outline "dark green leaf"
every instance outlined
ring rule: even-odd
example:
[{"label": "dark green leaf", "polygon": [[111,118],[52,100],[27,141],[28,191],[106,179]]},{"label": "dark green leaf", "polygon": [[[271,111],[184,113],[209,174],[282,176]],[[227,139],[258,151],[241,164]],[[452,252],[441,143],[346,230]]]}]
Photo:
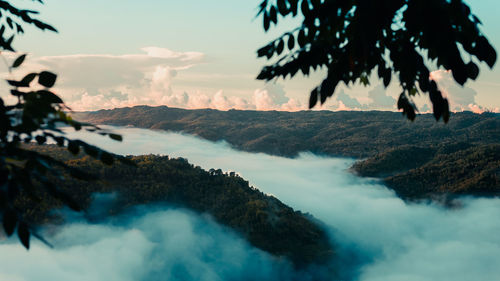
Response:
[{"label": "dark green leaf", "polygon": [[277,11],[275,7],[273,6],[272,5],[270,11],[269,15],[270,21],[276,24],[277,22]]},{"label": "dark green leaf", "polygon": [[26,93],[16,90],[11,90],[11,94],[14,96],[19,97],[24,95]]},{"label": "dark green leaf", "polygon": [[8,208],[4,210],[3,219],[3,226],[4,230],[7,235],[7,236],[11,236],[13,233],[15,229],[18,219],[17,214],[13,209],[9,208]]},{"label": "dark green leaf", "polygon": [[298,43],[300,47],[304,47],[306,43],[306,38],[304,29],[301,29],[299,32],[297,42],[298,40]]},{"label": "dark green leaf", "polygon": [[461,67],[457,67],[452,70],[452,74],[454,78],[457,83],[463,86],[465,83],[467,79],[466,70],[464,66],[459,66]]},{"label": "dark green leaf", "polygon": [[307,16],[309,13],[309,5],[308,0],[302,0],[301,9],[303,15]]},{"label": "dark green leaf", "polygon": [[332,96],[335,90],[336,84],[330,78],[326,78],[321,84],[320,91],[320,100],[321,104],[325,104],[324,103],[328,97]]},{"label": "dark green leaf", "polygon": [[55,94],[49,91],[45,90],[41,90],[37,92],[40,96],[41,100],[42,100],[48,103],[57,104],[63,103],[63,100]]},{"label": "dark green leaf", "polygon": [[25,84],[20,81],[11,80],[7,80],[7,83],[12,86],[15,87],[27,87],[30,85]]},{"label": "dark green leaf", "polygon": [[443,116],[443,119],[444,123],[448,123],[450,115],[449,106],[448,100],[446,99],[444,99],[444,104],[443,109],[444,107],[442,118]]},{"label": "dark green leaf", "polygon": [[18,228],[17,227],[17,232],[19,239],[23,245],[26,249],[29,249],[30,245],[30,232],[28,228],[28,225],[24,222],[20,222]]},{"label": "dark green leaf", "polygon": [[9,28],[13,29],[13,22],[11,18],[9,17],[8,16],[6,20],[9,27]]},{"label": "dark green leaf", "polygon": [[406,115],[407,118],[413,122],[416,117],[415,106],[411,103],[407,97],[404,92],[400,95],[400,96],[397,103],[398,109],[402,109],[403,111],[403,115]]},{"label": "dark green leaf", "polygon": [[318,99],[318,89],[316,88],[311,92],[309,102],[309,109],[313,108],[317,103]]},{"label": "dark green leaf", "polygon": [[289,51],[290,49],[291,51],[294,47],[295,43],[295,39],[293,35],[291,33],[288,38],[288,43],[287,43]]},{"label": "dark green leaf", "polygon": [[472,61],[467,64],[467,74],[471,79],[475,80],[478,76],[479,72],[479,70],[478,66]]},{"label": "dark green leaf", "polygon": [[390,69],[387,69],[384,74],[383,81],[384,86],[387,87],[390,83],[392,75],[392,73]]},{"label": "dark green leaf", "polygon": [[16,68],[20,66],[24,61],[27,55],[26,54],[22,54],[24,55],[21,55],[17,58],[16,59],[12,65],[12,68]]},{"label": "dark green leaf", "polygon": [[283,52],[284,48],[284,41],[281,39],[280,39],[277,45],[276,49],[276,53],[279,55]]},{"label": "dark green leaf", "polygon": [[111,139],[118,141],[122,141],[123,139],[121,135],[110,133],[109,136]]},{"label": "dark green leaf", "polygon": [[270,24],[270,19],[268,13],[266,13],[268,12],[264,13],[263,18],[263,22],[264,30],[267,31],[269,30]]},{"label": "dark green leaf", "polygon": [[57,75],[53,73],[46,71],[44,71],[39,74],[39,78],[38,82],[39,84],[48,88],[49,88],[53,87],[56,81],[57,77]]},{"label": "dark green leaf", "polygon": [[21,80],[22,85],[23,84],[26,85],[27,88],[31,82],[35,79],[38,74],[36,73],[31,73],[27,75]]},{"label": "dark green leaf", "polygon": [[277,3],[278,10],[279,12],[282,16],[286,16],[288,14],[288,10],[286,2],[286,0],[278,0]]}]

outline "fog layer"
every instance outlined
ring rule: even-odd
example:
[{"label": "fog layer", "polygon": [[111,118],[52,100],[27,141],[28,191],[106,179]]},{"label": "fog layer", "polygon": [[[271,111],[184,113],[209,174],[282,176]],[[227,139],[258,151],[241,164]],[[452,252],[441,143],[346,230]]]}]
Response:
[{"label": "fog layer", "polygon": [[[273,195],[292,207],[310,213],[326,223],[339,251],[339,257],[356,264],[344,268],[358,280],[500,280],[500,218],[500,199],[463,198],[464,208],[450,210],[431,204],[406,204],[377,181],[354,176],[347,171],[354,160],[321,157],[306,153],[294,160],[261,154],[252,154],[233,150],[225,143],[213,143],[190,136],[130,128],[114,128],[126,138],[122,144],[97,136],[79,133],[73,135],[116,153],[125,154],[165,154],[187,158],[192,163],[206,169],[215,168],[236,172],[262,191]],[[91,225],[82,222],[68,225],[52,239],[57,249],[51,250],[38,244],[27,253],[18,245],[2,245],[0,259],[0,280],[68,280],[176,280],[241,280],[243,275],[253,279],[287,279],[296,274],[290,271],[285,263],[273,259],[248,245],[235,235],[206,219],[178,210],[156,210],[144,210],[120,223],[103,223]],[[185,274],[185,278],[168,274]],[[294,276],[301,280],[307,276]]]}]

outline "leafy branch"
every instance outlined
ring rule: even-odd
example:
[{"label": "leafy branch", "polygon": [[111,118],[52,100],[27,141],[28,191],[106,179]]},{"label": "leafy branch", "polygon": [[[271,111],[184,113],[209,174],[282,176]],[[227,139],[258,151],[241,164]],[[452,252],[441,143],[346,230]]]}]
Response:
[{"label": "leafy branch", "polygon": [[[474,80],[479,76],[478,63],[485,62],[491,69],[494,65],[497,57],[496,52],[479,29],[481,22],[461,0],[435,0],[431,1],[413,0],[388,0],[374,1],[342,0],[338,1],[328,0],[263,0],[260,5],[257,16],[262,17],[264,30],[268,31],[274,23],[276,26],[281,18],[303,16],[302,25],[282,35],[257,51],[257,57],[276,58],[275,63],[263,67],[257,79],[268,81],[280,77],[295,76],[300,70],[306,77],[311,72],[323,67],[327,69],[327,78],[310,92],[309,107],[313,108],[318,102],[322,104],[333,95],[337,86],[342,82],[346,85],[358,83],[365,85],[370,85],[369,78],[374,70],[386,88],[389,84],[393,75],[397,75],[402,90],[397,105],[410,120],[415,120],[417,109],[411,98],[418,94],[427,93],[433,106],[433,110],[436,120],[449,121],[449,108],[448,99],[444,98],[435,81],[430,77],[429,62],[435,63],[439,67],[451,70],[455,81],[463,86],[469,79]],[[470,61],[464,61],[461,54],[470,54]]]}]

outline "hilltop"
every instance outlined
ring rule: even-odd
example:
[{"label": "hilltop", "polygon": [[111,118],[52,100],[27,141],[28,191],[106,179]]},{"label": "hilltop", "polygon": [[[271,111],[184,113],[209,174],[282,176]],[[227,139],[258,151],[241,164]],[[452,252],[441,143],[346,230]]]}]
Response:
[{"label": "hilltop", "polygon": [[[185,159],[179,158],[172,159],[167,156],[148,155],[129,157],[136,165],[136,167],[119,163],[107,166],[87,156],[80,155],[74,156],[65,150],[54,145],[37,146],[32,144],[30,148],[59,159],[72,167],[76,167],[98,179],[90,182],[77,180],[67,176],[65,181],[53,179],[62,189],[85,208],[90,206],[94,193],[116,193],[117,198],[106,215],[118,214],[136,205],[151,204],[166,204],[186,208],[211,215],[217,222],[231,228],[244,237],[253,245],[276,256],[288,258],[297,266],[328,262],[333,256],[333,250],[328,237],[319,221],[310,215],[294,210],[274,197],[265,194],[249,185],[249,182],[234,173],[224,173],[220,170],[205,171],[198,166],[194,166]],[[49,222],[56,222],[60,219],[53,216],[51,211],[63,205],[47,194],[38,194],[40,201],[25,194],[16,202],[26,210],[24,218],[39,225]]]},{"label": "hilltop", "polygon": [[401,145],[416,144],[423,146],[462,142],[474,144],[486,144],[497,143],[500,138],[500,116],[496,114],[477,114],[466,112],[452,114],[449,124],[438,123],[431,114],[419,115],[413,123],[396,112],[378,111],[306,111],[294,112],[272,111],[243,111],[237,110],[221,111],[210,109],[189,110],[162,106],[157,107],[137,106],[136,107],[80,113],[75,115],[75,119],[93,123],[122,126],[130,125],[135,127],[180,132],[199,136],[212,141],[224,140],[238,149],[251,152],[262,152],[278,156],[293,157],[304,150],[324,155],[362,158],[369,157]]},{"label": "hilltop", "polygon": [[412,200],[440,198],[444,196],[468,194],[485,196],[500,195],[500,163],[499,159],[500,115],[493,113],[476,114],[469,112],[453,113],[448,124],[437,122],[431,114],[420,114],[414,122],[409,121],[396,112],[370,111],[346,111],[342,112],[318,111],[285,112],[279,111],[243,111],[237,110],[221,111],[209,109],[189,110],[163,106],[157,107],[138,106],[130,108],[123,108],[80,113],[75,114],[77,119],[98,124],[125,126],[129,125],[142,128],[188,133],[213,141],[224,140],[237,149],[252,152],[260,152],[287,157],[296,157],[300,151],[309,151],[320,155],[349,157],[361,159],[351,169],[362,176],[379,177],[403,199]]}]

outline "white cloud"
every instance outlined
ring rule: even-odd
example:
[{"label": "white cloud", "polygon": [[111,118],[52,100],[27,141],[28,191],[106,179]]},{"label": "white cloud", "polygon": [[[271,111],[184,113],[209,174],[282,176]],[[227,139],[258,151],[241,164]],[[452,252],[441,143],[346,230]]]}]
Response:
[{"label": "white cloud", "polygon": [[[346,94],[342,88],[336,95],[335,93],[337,101],[339,101],[339,110],[344,110],[348,108],[353,109],[360,109],[362,106],[358,100],[354,97],[352,97]],[[340,109],[341,106],[344,109]]]},{"label": "white cloud", "polygon": [[371,109],[389,109],[394,110],[396,107],[396,99],[391,96],[387,94],[386,89],[380,84],[373,89],[368,92],[368,97],[373,101],[365,106],[368,108]]},{"label": "white cloud", "polygon": [[154,47],[142,48],[145,54],[111,55],[85,54],[58,56],[47,56],[34,59],[35,66],[49,69],[57,73],[61,73],[59,82],[57,86],[71,88],[81,88],[97,90],[126,85],[137,87],[141,86],[144,81],[145,77],[154,73],[157,67],[167,67],[174,70],[179,70],[186,69],[204,61],[204,55],[201,53],[185,52],[187,53],[174,52],[168,49]]},{"label": "white cloud", "polygon": [[[298,100],[287,97],[283,87],[279,84],[269,83],[253,92],[249,91],[247,96],[225,94],[225,90],[221,88],[211,93],[196,90],[196,86],[192,87],[190,92],[176,86],[178,73],[189,71],[192,67],[205,62],[205,54],[197,52],[177,52],[165,48],[153,47],[146,47],[141,49],[145,53],[139,54],[111,55],[103,54],[83,54],[59,56],[48,56],[30,59],[24,67],[24,71],[28,70],[37,71],[44,69],[60,74],[58,81],[54,89],[73,110],[79,111],[94,110],[139,105],[164,105],[191,109],[202,108],[212,108],[222,110],[237,109],[248,110],[281,110],[294,111],[306,109]],[[190,83],[194,85],[207,83],[207,79],[224,79],[219,74],[214,73],[197,81],[197,75],[183,77],[183,83]]]},{"label": "white cloud", "polygon": [[[254,81],[254,75],[239,72],[229,73],[210,72],[208,65],[196,67],[207,62],[205,54],[198,52],[179,52],[164,48],[150,46],[141,49],[142,53],[117,55],[101,54],[83,54],[35,57],[29,56],[22,68],[11,76],[5,73],[1,76],[20,79],[29,71],[49,70],[59,74],[58,81],[54,89],[73,110],[91,110],[138,105],[163,105],[186,108],[212,108],[224,110],[233,109],[274,110],[296,111],[306,109],[308,93],[300,93],[300,100],[289,94],[298,95],[296,84],[286,81],[289,92],[285,93],[283,86],[274,83],[260,84]],[[345,110],[368,110],[372,109],[395,110],[396,100],[381,84],[368,91],[357,89],[343,88],[331,99],[326,104],[314,109]],[[451,73],[439,70],[432,73],[443,93],[449,97],[451,109],[455,111],[470,110],[476,112],[499,110],[478,105],[475,100],[476,92],[468,87],[463,88],[454,82]],[[430,104],[426,96],[415,99],[420,108]],[[9,61],[13,61],[18,54],[4,54]],[[6,92],[1,95],[8,102],[15,102]]]},{"label": "white cloud", "polygon": [[486,111],[499,112],[499,108],[490,108],[483,106],[477,104],[475,98],[477,96],[477,92],[473,89],[466,86],[462,86],[455,82],[452,75],[451,71],[439,70],[431,72],[431,78],[437,82],[439,90],[442,92],[443,96],[447,97],[449,101],[451,111],[471,111],[475,113],[482,113]]},{"label": "white cloud", "polygon": [[331,104],[326,104],[319,109],[327,109],[339,111],[360,110],[395,110],[396,103],[396,99],[387,93],[387,91],[381,84],[368,91],[368,96],[361,96],[357,93],[348,90],[349,94],[344,91],[344,89],[340,89],[334,96],[334,102]]},{"label": "white cloud", "polygon": [[181,61],[185,61],[189,62],[201,60],[204,58],[204,54],[199,52],[175,52],[165,48],[153,47],[145,47],[141,49],[146,52],[148,56],[152,57],[170,59],[178,59]]},{"label": "white cloud", "polygon": [[267,254],[251,246],[243,239],[228,229],[217,224],[209,217],[196,214],[189,211],[164,208],[148,208],[144,207],[114,220],[91,224],[82,220],[66,225],[58,230],[50,239],[56,246],[52,250],[33,239],[32,247],[28,252],[17,243],[1,244],[2,251],[9,254],[0,256],[1,267],[0,280],[63,280],[74,281],[78,280],[113,281],[154,280],[206,280],[210,281],[225,280],[237,280],[250,274],[260,280],[284,280],[292,271],[288,263],[274,259]]},{"label": "white cloud", "polygon": [[75,110],[92,110],[142,104],[156,105],[169,104],[176,106],[184,106],[186,98],[182,94],[174,93],[172,89],[172,83],[178,72],[187,70],[196,65],[204,62],[205,54],[197,52],[176,52],[165,48],[153,47],[146,47],[141,50],[145,53],[118,55],[96,54],[82,54],[59,56],[47,56],[29,59],[23,66],[23,72],[32,71],[48,70],[60,74],[54,91],[61,96],[69,106]]},{"label": "white cloud", "polygon": [[430,73],[431,78],[437,82],[439,90],[442,92],[443,96],[447,97],[449,101],[450,105],[450,110],[454,111],[458,111],[469,110],[469,105],[476,105],[475,98],[477,95],[476,91],[470,88],[465,86],[463,87],[454,81],[451,71],[437,70]]},{"label": "white cloud", "polygon": [[295,111],[307,109],[300,102],[294,99],[287,97],[282,85],[275,83],[268,83],[264,88],[255,90],[252,100],[257,110],[280,110]]}]

